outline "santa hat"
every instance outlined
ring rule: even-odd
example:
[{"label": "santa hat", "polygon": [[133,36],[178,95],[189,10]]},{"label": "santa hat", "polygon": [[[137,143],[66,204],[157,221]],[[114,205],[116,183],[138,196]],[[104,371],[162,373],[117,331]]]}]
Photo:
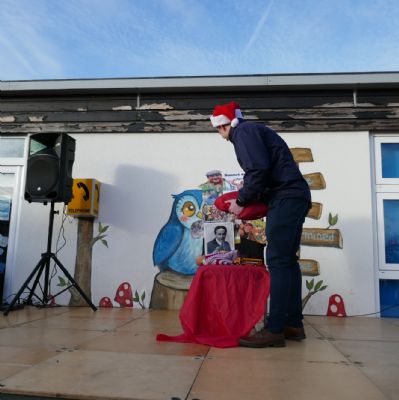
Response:
[{"label": "santa hat", "polygon": [[227,124],[231,124],[232,127],[236,127],[239,123],[238,118],[243,118],[240,107],[236,102],[232,102],[223,105],[219,105],[214,108],[213,114],[210,118],[213,127],[216,127]]}]

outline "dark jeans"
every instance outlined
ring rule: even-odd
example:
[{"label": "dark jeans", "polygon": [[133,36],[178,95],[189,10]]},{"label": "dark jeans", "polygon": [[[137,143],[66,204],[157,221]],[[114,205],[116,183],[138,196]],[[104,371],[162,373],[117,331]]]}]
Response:
[{"label": "dark jeans", "polygon": [[296,254],[299,248],[304,220],[309,208],[309,204],[305,199],[297,198],[282,199],[274,200],[269,203],[269,208],[266,223],[266,234],[268,243],[266,251],[266,261],[270,274],[270,290],[269,313],[267,320],[268,330],[273,333],[281,333],[285,325],[293,327],[302,327],[302,279],[300,268],[298,262],[298,258]]}]

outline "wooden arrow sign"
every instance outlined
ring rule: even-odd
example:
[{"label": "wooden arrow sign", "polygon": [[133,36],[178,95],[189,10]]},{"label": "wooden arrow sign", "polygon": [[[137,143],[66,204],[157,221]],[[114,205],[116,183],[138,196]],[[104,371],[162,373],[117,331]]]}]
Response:
[{"label": "wooden arrow sign", "polygon": [[310,259],[301,259],[298,261],[300,266],[301,272],[303,276],[315,276],[320,275],[320,267],[318,261]]},{"label": "wooden arrow sign", "polygon": [[290,148],[290,150],[296,163],[305,162],[312,162],[313,160],[312,152],[310,148]]},{"label": "wooden arrow sign", "polygon": [[343,240],[340,231],[337,229],[331,229],[309,228],[303,228],[301,240],[301,245],[315,246],[330,247],[343,248]]},{"label": "wooden arrow sign", "polygon": [[322,214],[323,205],[320,203],[316,202],[312,202],[312,207],[309,211],[307,215],[307,217],[314,219],[320,219],[320,218]]},{"label": "wooden arrow sign", "polygon": [[314,173],[312,173],[303,175],[308,184],[310,189],[313,190],[319,190],[324,189],[326,188],[326,184],[324,178],[322,174],[318,172]]}]

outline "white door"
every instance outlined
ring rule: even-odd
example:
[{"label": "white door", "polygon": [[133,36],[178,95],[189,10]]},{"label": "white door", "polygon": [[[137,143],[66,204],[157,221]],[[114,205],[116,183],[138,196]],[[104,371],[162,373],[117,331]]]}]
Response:
[{"label": "white door", "polygon": [[0,289],[2,297],[5,302],[9,302],[8,296],[10,296],[10,286],[14,269],[15,243],[16,226],[18,209],[18,196],[21,167],[15,166],[0,166],[0,278],[1,284]]},{"label": "white door", "polygon": [[19,222],[19,207],[22,196],[22,173],[24,169],[25,162],[26,146],[27,141],[25,137],[14,137],[0,136],[0,301],[8,302],[12,299],[11,287],[12,279],[15,268],[15,257],[17,233]]}]

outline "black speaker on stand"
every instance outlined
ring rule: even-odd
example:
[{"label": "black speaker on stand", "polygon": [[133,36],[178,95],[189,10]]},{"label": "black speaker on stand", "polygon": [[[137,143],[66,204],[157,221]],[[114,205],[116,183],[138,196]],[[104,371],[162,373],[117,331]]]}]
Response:
[{"label": "black speaker on stand", "polygon": [[72,171],[75,155],[75,139],[65,134],[55,134],[41,133],[30,136],[29,153],[27,161],[27,167],[25,191],[25,199],[30,202],[38,202],[42,203],[53,202],[61,202],[68,203],[72,196],[72,183],[73,185]]},{"label": "black speaker on stand", "polygon": [[[41,254],[41,258],[10,304],[5,310],[4,315],[8,314],[20,298],[23,292],[28,289],[30,294],[24,304],[32,304],[33,295],[39,301],[39,305],[45,307],[49,301],[72,287],[74,287],[94,311],[98,310],[51,250],[52,244],[54,215],[59,213],[54,210],[54,202],[61,202],[68,203],[72,196],[72,170],[75,152],[75,139],[65,134],[39,133],[30,136],[29,149],[27,164],[25,191],[24,197],[28,202],[51,203],[49,218],[47,248],[46,252]],[[53,296],[49,296],[49,289],[50,263],[52,259],[68,279],[70,285]],[[35,292],[44,271],[44,282],[41,298]],[[32,287],[28,286],[34,278]]]}]

